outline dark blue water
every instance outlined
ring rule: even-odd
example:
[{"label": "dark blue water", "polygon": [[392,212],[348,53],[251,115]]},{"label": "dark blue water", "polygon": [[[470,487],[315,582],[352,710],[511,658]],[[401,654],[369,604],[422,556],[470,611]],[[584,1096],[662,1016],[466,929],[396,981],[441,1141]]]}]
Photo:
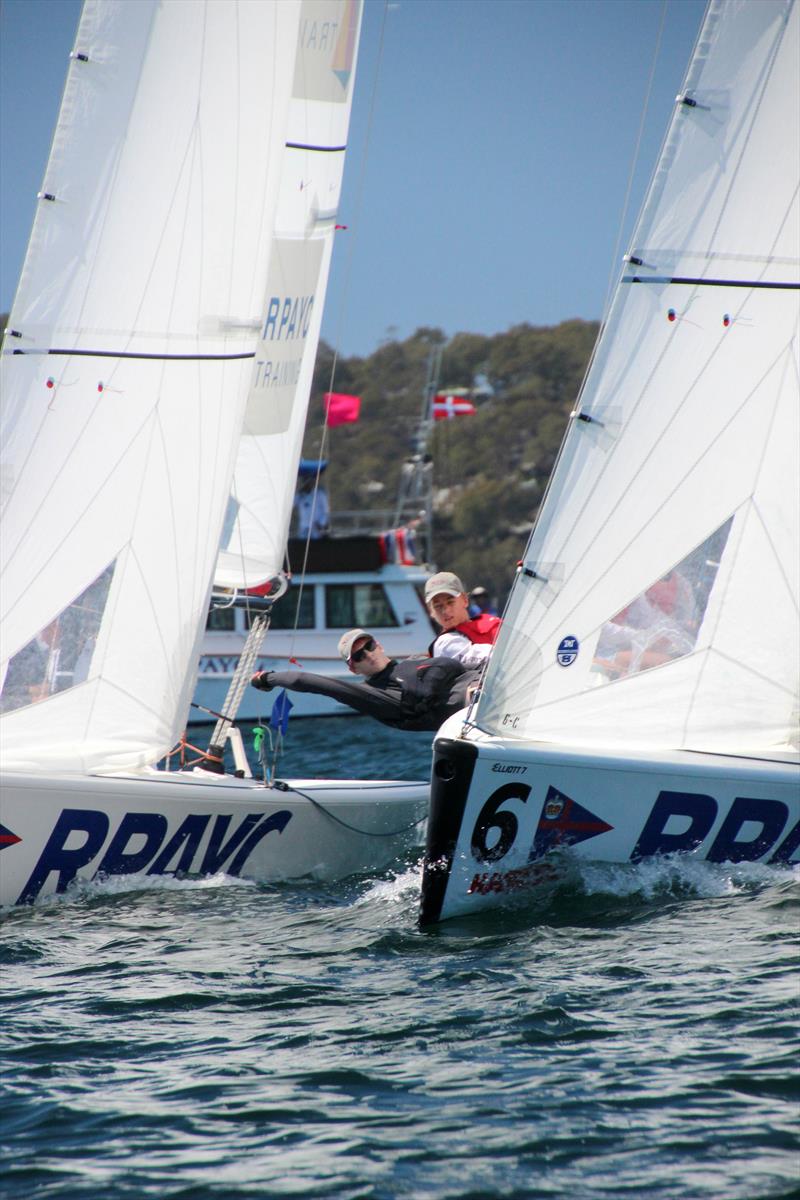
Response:
[{"label": "dark blue water", "polygon": [[[3,1197],[226,1199],[249,1197],[446,1198],[532,1197],[757,1200],[799,1195],[797,1123],[800,1091],[793,1061],[798,1007],[797,945],[800,881],[789,869],[688,863],[577,869],[557,890],[507,912],[451,923],[424,934],[416,929],[418,854],[377,878],[354,878],[335,885],[256,886],[222,876],[200,881],[114,880],[24,911],[6,912],[0,927],[1,985]],[[424,777],[429,755],[428,740],[345,719],[297,723],[281,775],[322,772]]]}]

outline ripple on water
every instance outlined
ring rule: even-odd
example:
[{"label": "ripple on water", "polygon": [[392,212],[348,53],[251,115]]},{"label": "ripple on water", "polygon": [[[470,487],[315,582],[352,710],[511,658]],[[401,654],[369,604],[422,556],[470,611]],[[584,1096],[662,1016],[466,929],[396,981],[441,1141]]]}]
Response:
[{"label": "ripple on water", "polygon": [[615,869],[572,862],[557,889],[500,913],[484,913],[421,933],[415,926],[420,857],[414,855],[391,871],[329,885],[255,887],[219,875],[212,880],[111,880],[89,885],[38,909],[8,914],[0,928],[3,974],[0,1013],[6,1068],[0,1124],[8,1150],[7,1200],[178,1200],[238,1200],[245,1197],[550,1197],[591,1200],[660,1195],[669,1200],[748,1200],[789,1195],[796,1182],[792,1127],[799,1102],[791,1056],[797,1006],[795,955],[798,884],[793,872],[665,861]]}]

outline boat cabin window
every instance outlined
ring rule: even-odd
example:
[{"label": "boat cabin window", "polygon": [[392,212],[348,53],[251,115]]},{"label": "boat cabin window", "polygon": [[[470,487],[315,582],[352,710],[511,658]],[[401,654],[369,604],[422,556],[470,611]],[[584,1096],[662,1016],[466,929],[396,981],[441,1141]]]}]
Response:
[{"label": "boat cabin window", "polygon": [[347,629],[359,626],[366,628],[382,628],[398,626],[399,622],[392,608],[383,586],[379,584],[326,585],[325,592],[326,624],[327,628],[336,628]]},{"label": "boat cabin window", "polygon": [[[315,627],[314,597],[314,587],[307,584],[303,587],[293,586],[272,606],[272,615],[270,625],[270,630],[291,630],[295,628],[295,619],[297,615],[296,628],[301,629],[311,629]],[[245,611],[245,626],[249,628],[249,614]]]},{"label": "boat cabin window", "polygon": [[227,632],[235,630],[235,610],[233,606],[216,608],[212,606],[209,611],[207,618],[206,625],[206,630],[217,632]]}]

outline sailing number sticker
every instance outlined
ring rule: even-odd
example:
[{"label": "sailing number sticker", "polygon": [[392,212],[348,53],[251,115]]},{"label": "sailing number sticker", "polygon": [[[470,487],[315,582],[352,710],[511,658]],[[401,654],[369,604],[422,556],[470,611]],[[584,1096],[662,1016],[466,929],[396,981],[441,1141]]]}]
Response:
[{"label": "sailing number sticker", "polygon": [[510,799],[516,799],[526,804],[532,788],[518,780],[504,785],[492,793],[484,804],[478,816],[471,838],[471,848],[473,856],[478,862],[493,862],[505,856],[513,845],[517,835],[519,823],[515,813],[500,808],[501,804]]},{"label": "sailing number sticker", "polygon": [[573,664],[578,657],[579,647],[579,643],[577,638],[573,636],[567,636],[562,639],[557,649],[556,658],[559,665],[563,667],[567,667]]}]

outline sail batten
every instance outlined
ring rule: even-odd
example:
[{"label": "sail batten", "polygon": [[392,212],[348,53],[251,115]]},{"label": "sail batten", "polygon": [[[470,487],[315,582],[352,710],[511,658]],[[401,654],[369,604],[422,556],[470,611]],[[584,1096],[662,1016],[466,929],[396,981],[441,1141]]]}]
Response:
[{"label": "sail batten", "polygon": [[671,284],[687,286],[710,287],[724,287],[762,289],[800,290],[800,282],[786,282],[748,279],[717,279],[698,276],[691,277],[669,276],[654,276],[650,277],[632,276],[622,278],[622,284]]},{"label": "sail batten", "polygon": [[10,352],[14,355],[44,355],[62,357],[85,357],[127,359],[145,359],[163,361],[231,361],[255,357],[255,351],[249,351],[213,354],[205,353],[194,353],[178,354],[109,350],[66,348],[48,348],[50,349],[33,350],[15,349]]}]

